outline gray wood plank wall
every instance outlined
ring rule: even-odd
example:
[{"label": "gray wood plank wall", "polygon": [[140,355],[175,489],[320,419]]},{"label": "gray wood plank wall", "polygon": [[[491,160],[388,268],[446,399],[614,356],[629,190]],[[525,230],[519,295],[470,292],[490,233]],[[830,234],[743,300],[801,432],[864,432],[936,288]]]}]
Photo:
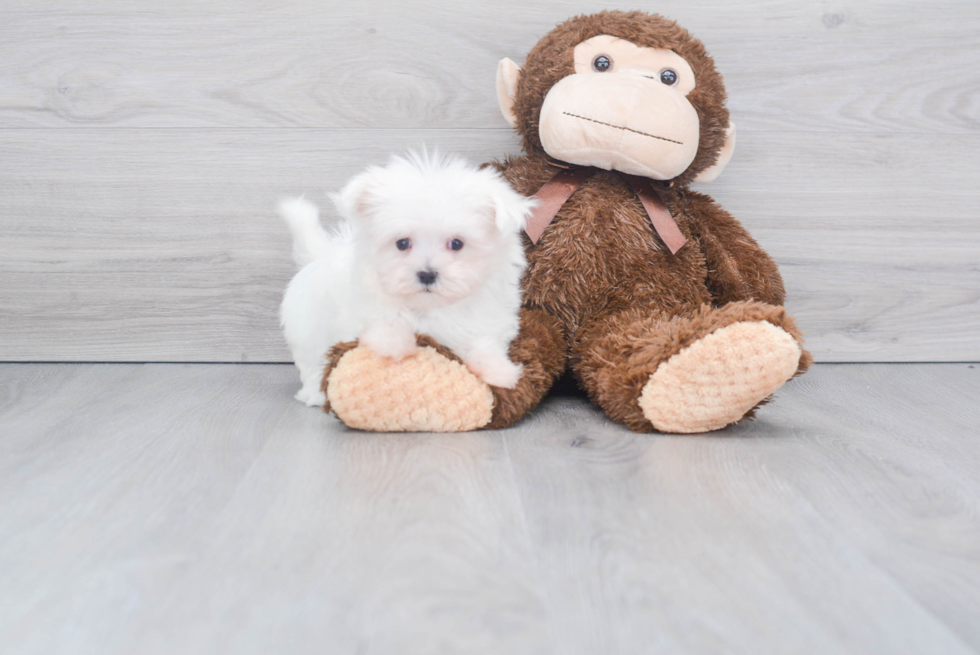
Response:
[{"label": "gray wood plank wall", "polygon": [[[287,234],[271,210],[279,195],[306,192],[320,198],[366,164],[383,161],[389,152],[424,143],[483,160],[518,152],[518,142],[497,112],[493,84],[496,62],[506,55],[520,62],[537,39],[566,16],[620,5],[591,1],[406,2],[158,3],[0,0],[0,361],[287,361],[289,356],[279,334],[276,313],[279,294],[292,273]],[[666,0],[629,5],[675,18],[706,42],[726,80],[740,139],[734,160],[719,182],[703,187],[736,215],[780,263],[795,312],[819,361],[956,361],[980,359],[980,40],[980,2],[722,2]]]}]

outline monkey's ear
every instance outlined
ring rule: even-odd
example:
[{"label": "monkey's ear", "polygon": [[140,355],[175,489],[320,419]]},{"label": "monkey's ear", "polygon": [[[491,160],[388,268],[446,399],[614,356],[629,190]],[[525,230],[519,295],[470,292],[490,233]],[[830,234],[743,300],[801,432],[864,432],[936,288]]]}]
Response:
[{"label": "monkey's ear", "polygon": [[726,132],[726,141],[719,154],[716,163],[703,171],[696,176],[694,182],[712,182],[720,175],[732,157],[734,150],[736,138],[736,131],[735,124],[730,122]]},{"label": "monkey's ear", "polygon": [[499,106],[504,117],[512,128],[517,126],[517,120],[514,107],[518,85],[521,74],[521,68],[509,58],[503,58],[498,65],[496,79],[496,89]]}]

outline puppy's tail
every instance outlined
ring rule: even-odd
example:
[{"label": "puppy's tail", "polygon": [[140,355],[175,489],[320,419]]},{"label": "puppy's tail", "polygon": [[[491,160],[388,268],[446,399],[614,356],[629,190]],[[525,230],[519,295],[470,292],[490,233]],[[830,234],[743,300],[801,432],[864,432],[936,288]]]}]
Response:
[{"label": "puppy's tail", "polygon": [[328,250],[329,237],[319,220],[319,210],[315,205],[302,196],[298,198],[281,200],[277,208],[278,213],[287,223],[292,233],[293,239],[292,255],[296,265],[300,268],[324,254]]}]

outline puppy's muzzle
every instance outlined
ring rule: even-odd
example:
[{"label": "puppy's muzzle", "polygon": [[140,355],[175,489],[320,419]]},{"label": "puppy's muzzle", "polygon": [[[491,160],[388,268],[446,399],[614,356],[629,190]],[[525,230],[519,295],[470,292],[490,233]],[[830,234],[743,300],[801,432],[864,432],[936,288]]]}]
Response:
[{"label": "puppy's muzzle", "polygon": [[438,276],[437,272],[430,270],[425,270],[423,271],[418,271],[417,276],[421,284],[427,287],[435,283]]}]

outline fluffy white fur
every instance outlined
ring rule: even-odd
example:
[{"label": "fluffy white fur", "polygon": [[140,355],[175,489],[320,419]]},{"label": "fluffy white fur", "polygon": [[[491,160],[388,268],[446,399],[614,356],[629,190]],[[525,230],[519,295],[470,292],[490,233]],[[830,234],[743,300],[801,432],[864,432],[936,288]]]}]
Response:
[{"label": "fluffy white fur", "polygon": [[322,228],[317,208],[304,198],[282,201],[278,209],[293,233],[293,257],[300,270],[287,287],[281,308],[281,323],[303,383],[295,398],[313,407],[326,401],[320,388],[327,350],[335,343],[357,339],[378,354],[400,360],[416,350],[415,333],[429,335],[458,354],[473,373],[492,386],[514,388],[523,369],[508,359],[508,347],[518,330],[518,312],[521,302],[519,282],[526,263],[520,234],[534,201],[518,194],[494,169],[478,169],[460,159],[413,153],[405,157],[394,156],[385,167],[371,167],[351,180],[333,199],[343,219],[332,234]]}]

